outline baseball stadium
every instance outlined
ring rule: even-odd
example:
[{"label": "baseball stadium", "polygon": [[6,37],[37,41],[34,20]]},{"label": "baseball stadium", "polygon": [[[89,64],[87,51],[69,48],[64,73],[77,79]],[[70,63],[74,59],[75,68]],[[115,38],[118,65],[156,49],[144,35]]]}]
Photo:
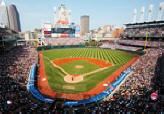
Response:
[{"label": "baseball stadium", "polygon": [[[16,6],[12,4],[8,5],[6,1],[2,0],[0,9],[2,12],[2,24],[0,24],[0,113],[6,112],[13,113],[17,112],[38,113],[74,114],[79,113],[92,113],[94,114],[116,112],[164,112],[164,18],[162,18],[164,10],[164,2],[159,3],[158,19],[154,21],[152,19],[153,4],[149,5],[148,20],[144,20],[145,7],[141,7],[141,16],[137,16],[137,9],[134,9],[133,18],[133,22],[126,23],[122,26],[110,25],[106,24],[90,30],[90,20],[93,20],[93,15],[81,15],[79,24],[72,22],[72,11],[66,8],[64,4],[61,4],[58,8],[54,7],[53,10],[54,22],[49,21],[42,23],[42,26],[39,25],[40,28],[35,28],[33,32],[29,31],[25,31],[21,32],[19,13]],[[131,3],[125,0],[130,6],[126,5],[126,9],[134,7],[134,1]],[[23,6],[26,11],[25,12],[30,15],[31,22],[34,21],[30,13],[26,12],[27,8],[23,4],[17,6]],[[41,9],[36,9],[41,12],[42,8],[46,11],[46,15],[48,16],[48,12],[46,8],[39,6]],[[119,4],[115,1],[106,1],[109,5],[113,5],[113,2]],[[53,1],[40,1],[40,3],[52,3],[53,6]],[[121,8],[117,7],[118,11],[114,10],[115,15],[116,14],[121,11]],[[136,21],[136,17],[140,17],[140,21]],[[98,8],[96,7],[95,14],[97,14]],[[104,2],[100,1],[100,2],[104,7]],[[41,17],[43,12],[39,13]],[[127,20],[127,15],[124,14],[121,17],[125,15]],[[90,4],[89,7],[95,4]],[[34,12],[33,15],[38,14]],[[29,3],[30,0],[25,2]],[[83,4],[82,6],[87,6]],[[28,24],[24,22],[23,24]]]}]

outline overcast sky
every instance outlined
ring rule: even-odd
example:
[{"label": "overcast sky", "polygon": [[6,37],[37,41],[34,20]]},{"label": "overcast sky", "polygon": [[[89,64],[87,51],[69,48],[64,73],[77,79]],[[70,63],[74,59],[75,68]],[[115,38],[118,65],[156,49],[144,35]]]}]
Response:
[{"label": "overcast sky", "polygon": [[[123,24],[127,23],[132,22],[133,16],[133,12],[134,8],[137,8],[138,12],[139,13],[140,13],[141,7],[144,6],[145,8],[145,19],[147,19],[148,9],[150,4],[154,4],[153,13],[153,21],[157,18],[159,6],[160,2],[164,1],[164,0],[8,0],[6,4],[15,4],[19,12],[20,16],[21,23],[21,27],[23,31],[29,30],[33,31],[34,28],[40,28],[43,23],[48,21],[53,23],[53,7],[57,7],[62,3],[64,3],[67,9],[71,9],[72,11],[72,21],[76,23],[77,24],[79,24],[80,20],[80,16],[81,16],[86,14],[90,16],[90,29],[96,28],[103,25],[107,24],[112,25],[119,25],[123,26]],[[0,16],[0,23],[1,21],[1,14]],[[139,17],[139,15],[137,15],[137,20]]]}]

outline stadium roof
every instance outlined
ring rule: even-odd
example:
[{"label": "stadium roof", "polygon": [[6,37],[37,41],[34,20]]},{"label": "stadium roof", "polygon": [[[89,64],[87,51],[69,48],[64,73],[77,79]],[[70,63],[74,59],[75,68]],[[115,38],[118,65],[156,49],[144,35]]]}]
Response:
[{"label": "stadium roof", "polygon": [[164,27],[164,20],[162,21],[155,21],[149,22],[137,23],[133,23],[125,24],[126,28],[126,29],[139,28],[147,28],[160,27]]}]

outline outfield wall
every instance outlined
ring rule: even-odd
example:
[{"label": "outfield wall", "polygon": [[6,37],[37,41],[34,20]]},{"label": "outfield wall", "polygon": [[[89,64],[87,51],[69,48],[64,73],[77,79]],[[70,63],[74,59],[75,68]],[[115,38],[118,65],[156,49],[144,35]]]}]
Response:
[{"label": "outfield wall", "polygon": [[37,48],[37,51],[40,51],[52,49],[62,49],[75,48],[82,48],[87,46],[85,45],[65,45],[63,46],[41,46]]}]

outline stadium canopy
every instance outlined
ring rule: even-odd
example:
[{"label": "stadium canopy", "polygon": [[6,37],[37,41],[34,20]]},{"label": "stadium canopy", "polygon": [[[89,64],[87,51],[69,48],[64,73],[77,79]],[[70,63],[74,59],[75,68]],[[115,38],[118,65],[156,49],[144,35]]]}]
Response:
[{"label": "stadium canopy", "polygon": [[125,28],[147,28],[160,27],[164,27],[164,21],[153,21],[149,22],[137,23],[135,23],[123,24],[127,27]]},{"label": "stadium canopy", "polygon": [[123,24],[127,26],[132,25],[141,25],[145,24],[143,25],[148,24],[164,24],[164,20],[162,21],[153,21],[149,22],[137,23],[133,23]]},{"label": "stadium canopy", "polygon": [[0,34],[1,36],[5,36],[8,35],[6,36],[10,35],[17,34],[19,33],[15,31],[8,28],[1,28],[0,26]]}]

